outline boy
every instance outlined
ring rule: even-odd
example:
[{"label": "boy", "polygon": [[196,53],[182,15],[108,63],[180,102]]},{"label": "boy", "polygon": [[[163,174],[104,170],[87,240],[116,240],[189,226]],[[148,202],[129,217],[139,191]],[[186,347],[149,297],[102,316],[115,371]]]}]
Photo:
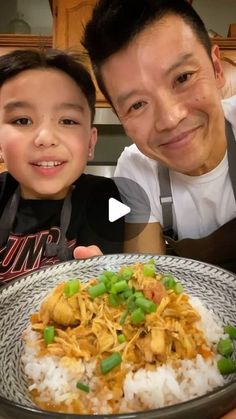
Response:
[{"label": "boy", "polygon": [[30,50],[19,50],[0,57],[0,147],[7,169],[0,177],[0,284],[44,266],[72,258],[74,247],[80,245],[84,246],[97,245],[103,253],[116,253],[122,251],[123,226],[122,219],[110,224],[108,218],[108,200],[111,196],[119,200],[119,194],[115,185],[111,179],[82,174],[87,162],[93,158],[97,137],[96,128],[92,126],[95,110],[95,89],[89,74],[76,57],[59,51],[42,52]]}]

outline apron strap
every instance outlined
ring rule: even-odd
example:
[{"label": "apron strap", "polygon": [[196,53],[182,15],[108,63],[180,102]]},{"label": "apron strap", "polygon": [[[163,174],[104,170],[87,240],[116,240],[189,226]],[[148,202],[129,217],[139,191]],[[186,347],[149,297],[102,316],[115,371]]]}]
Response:
[{"label": "apron strap", "polygon": [[[61,235],[58,243],[54,243],[54,242],[46,244],[45,253],[47,257],[57,256],[61,261],[64,261],[72,259],[72,250],[68,247],[66,237],[66,233],[68,229],[71,218],[72,208],[71,197],[72,195],[73,185],[64,200],[61,212],[60,221],[60,229]],[[7,240],[11,231],[17,212],[19,204],[20,198],[20,190],[19,185],[13,194],[9,199],[5,207],[2,215],[0,219],[0,246],[2,246]]]},{"label": "apron strap", "polygon": [[236,155],[236,140],[233,133],[232,126],[228,120],[225,120],[226,124],[226,135],[227,139],[228,155],[229,173],[235,198],[236,201],[236,167],[235,163]]},{"label": "apron strap", "polygon": [[16,216],[20,199],[20,190],[19,186],[18,186],[11,197],[9,199],[5,207],[0,220],[0,248],[7,240],[9,235]]},{"label": "apron strap", "polygon": [[[169,170],[166,166],[165,167],[162,163],[158,162],[158,177],[160,189],[160,200],[162,208],[163,222],[163,230],[164,234],[169,236],[173,236],[173,212],[172,210],[173,206],[173,202],[170,179]],[[235,163],[236,153],[236,141],[233,132],[232,127],[229,121],[225,119],[225,129],[227,141],[229,171],[231,181],[234,194],[236,201],[236,167]]]},{"label": "apron strap", "polygon": [[60,221],[60,229],[61,235],[58,243],[51,242],[46,244],[45,253],[47,257],[57,256],[61,261],[66,261],[72,259],[72,250],[68,247],[66,237],[66,233],[68,229],[70,223],[72,210],[72,203],[71,201],[73,186],[70,190],[64,200],[61,212]]},{"label": "apron strap", "polygon": [[163,164],[158,162],[158,174],[160,189],[160,202],[162,207],[163,225],[163,231],[166,232],[172,230],[173,226],[173,215],[172,208],[173,200],[172,195],[170,178],[169,171],[168,167],[164,166]]}]

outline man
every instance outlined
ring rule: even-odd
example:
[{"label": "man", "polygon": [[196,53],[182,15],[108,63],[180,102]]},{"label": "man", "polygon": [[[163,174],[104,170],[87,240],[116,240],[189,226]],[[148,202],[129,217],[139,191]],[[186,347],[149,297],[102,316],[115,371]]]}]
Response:
[{"label": "man", "polygon": [[[135,144],[125,149],[119,160],[116,175],[132,179],[141,185],[149,196],[151,207],[151,215],[147,225],[135,206],[135,199],[130,204],[132,210],[126,226],[127,238],[124,250],[134,252],[154,252],[163,254],[170,251],[181,256],[193,258],[216,264],[236,272],[236,214],[234,165],[230,162],[236,152],[235,148],[236,122],[236,99],[227,102],[224,114],[220,98],[220,90],[225,82],[221,65],[218,46],[212,46],[203,23],[192,7],[186,1],[162,0],[100,0],[94,10],[92,19],[87,26],[83,42],[89,53],[100,89],[114,108],[127,134]],[[162,189],[162,177],[167,185],[167,190]],[[234,126],[225,122],[225,115]],[[129,193],[122,192],[127,201]]]}]

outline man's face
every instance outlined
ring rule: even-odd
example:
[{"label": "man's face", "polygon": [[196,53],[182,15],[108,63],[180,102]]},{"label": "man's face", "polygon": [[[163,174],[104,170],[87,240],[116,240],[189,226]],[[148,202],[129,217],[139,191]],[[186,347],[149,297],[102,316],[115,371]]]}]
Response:
[{"label": "man's face", "polygon": [[191,175],[199,175],[213,169],[220,162],[224,155],[226,147],[224,127],[224,117],[220,101],[219,89],[224,85],[224,81],[217,47],[213,47],[212,52],[213,65],[204,48],[188,25],[179,16],[169,15],[149,26],[134,38],[127,47],[112,55],[102,66],[101,70],[103,79],[109,95],[128,136],[135,142],[140,151],[152,159],[159,160],[174,170]]},{"label": "man's face", "polygon": [[4,159],[9,171],[21,185],[21,193],[24,198],[38,199],[42,198],[59,199],[64,197],[71,185],[82,173],[86,165],[89,154],[93,149],[96,143],[96,129],[91,127],[91,113],[86,98],[74,80],[60,70],[52,69],[35,69],[25,71],[10,79],[3,85],[0,91],[0,143]]}]

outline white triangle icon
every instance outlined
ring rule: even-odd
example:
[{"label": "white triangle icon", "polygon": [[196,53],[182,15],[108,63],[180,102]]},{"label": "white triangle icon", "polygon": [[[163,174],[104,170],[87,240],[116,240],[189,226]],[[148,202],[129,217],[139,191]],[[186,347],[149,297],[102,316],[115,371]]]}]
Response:
[{"label": "white triangle icon", "polygon": [[115,221],[122,217],[131,212],[131,210],[128,206],[113,198],[110,198],[109,201],[109,211],[108,215],[110,223]]}]

